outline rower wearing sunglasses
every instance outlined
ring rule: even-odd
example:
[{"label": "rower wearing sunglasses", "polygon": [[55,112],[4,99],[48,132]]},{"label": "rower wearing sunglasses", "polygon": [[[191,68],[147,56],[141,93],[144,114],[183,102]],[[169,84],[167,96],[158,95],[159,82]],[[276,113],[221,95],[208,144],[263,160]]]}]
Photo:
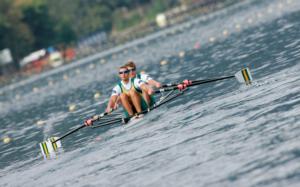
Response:
[{"label": "rower wearing sunglasses", "polygon": [[130,78],[136,78],[140,79],[145,82],[149,85],[153,87],[159,88],[161,87],[161,83],[158,82],[151,78],[148,74],[142,73],[137,73],[136,70],[136,66],[134,62],[130,60],[131,61],[127,61],[129,62],[125,64],[130,72],[129,73]]},{"label": "rower wearing sunglasses", "polygon": [[153,92],[152,88],[148,86],[145,82],[140,79],[136,78],[130,78],[129,71],[127,67],[128,66],[123,66],[119,68],[119,76],[121,80],[113,89],[112,94],[105,112],[110,112],[118,107],[117,103],[119,98],[123,107],[125,111],[126,116],[133,116],[137,113],[141,113],[142,111],[147,110],[147,108],[153,104],[151,99],[150,96]]}]

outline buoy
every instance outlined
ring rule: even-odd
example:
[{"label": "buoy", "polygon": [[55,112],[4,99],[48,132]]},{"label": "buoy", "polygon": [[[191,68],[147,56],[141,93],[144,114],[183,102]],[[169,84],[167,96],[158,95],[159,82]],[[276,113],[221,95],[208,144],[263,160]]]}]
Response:
[{"label": "buoy", "polygon": [[48,80],[48,85],[50,86],[54,86],[52,85],[54,84],[52,80],[50,80],[49,82]]},{"label": "buoy", "polygon": [[185,56],[185,52],[183,51],[182,50],[179,54],[179,57],[183,58]]},{"label": "buoy", "polygon": [[76,74],[80,74],[81,70],[80,72],[80,69],[77,69],[75,70]]},{"label": "buoy", "polygon": [[223,33],[224,36],[228,36],[228,31],[226,30],[224,30]]},{"label": "buoy", "polygon": [[249,25],[250,24],[254,22],[253,21],[250,17],[248,20]]},{"label": "buoy", "polygon": [[19,94],[18,93],[15,97],[16,100],[20,100],[20,98],[21,98]]},{"label": "buoy", "polygon": [[263,16],[261,13],[257,13],[257,17],[260,18],[264,17]]},{"label": "buoy", "polygon": [[94,95],[94,99],[98,99],[101,95],[100,92],[96,92]]},{"label": "buoy", "polygon": [[69,104],[69,111],[72,112],[76,110],[76,105],[75,104],[71,104],[70,106]]},{"label": "buoy", "polygon": [[67,75],[63,75],[63,79],[66,80],[68,80],[68,76]]},{"label": "buoy", "polygon": [[40,120],[39,119],[36,123],[37,126],[41,126],[45,124],[46,122],[47,121]]},{"label": "buoy", "polygon": [[33,93],[34,91],[35,93],[39,91],[40,90],[36,87],[34,87],[33,89]]},{"label": "buoy", "polygon": [[236,28],[239,32],[241,28],[240,24],[236,24],[235,28]]},{"label": "buoy", "polygon": [[268,8],[267,12],[268,10],[268,13],[272,13],[273,11],[273,9],[272,8]]},{"label": "buoy", "polygon": [[12,140],[13,139],[8,136],[5,136],[3,139],[3,143],[7,144],[11,142]]},{"label": "buoy", "polygon": [[210,37],[209,40],[210,42],[214,42],[215,41],[215,37]]},{"label": "buoy", "polygon": [[89,67],[89,69],[94,69],[95,67],[95,65],[94,64],[90,64]]},{"label": "buoy", "polygon": [[160,63],[160,65],[166,65],[168,62],[166,60],[162,60]]},{"label": "buoy", "polygon": [[199,49],[200,47],[200,43],[198,42],[196,42],[194,46],[194,49]]},{"label": "buoy", "polygon": [[100,64],[105,64],[106,62],[106,60],[105,59],[101,59],[100,62]]}]

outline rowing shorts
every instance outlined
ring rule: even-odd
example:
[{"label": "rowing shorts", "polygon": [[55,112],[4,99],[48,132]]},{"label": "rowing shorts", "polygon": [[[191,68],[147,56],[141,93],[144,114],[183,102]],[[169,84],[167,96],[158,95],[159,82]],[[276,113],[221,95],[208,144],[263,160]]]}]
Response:
[{"label": "rowing shorts", "polygon": [[[144,111],[148,110],[148,106],[147,103],[141,95],[141,105],[142,111]],[[152,96],[150,96],[150,107],[154,105],[155,103],[155,98]],[[128,112],[124,109],[124,114],[126,118],[130,116],[129,115]],[[135,111],[134,109],[134,113],[138,113]]]}]

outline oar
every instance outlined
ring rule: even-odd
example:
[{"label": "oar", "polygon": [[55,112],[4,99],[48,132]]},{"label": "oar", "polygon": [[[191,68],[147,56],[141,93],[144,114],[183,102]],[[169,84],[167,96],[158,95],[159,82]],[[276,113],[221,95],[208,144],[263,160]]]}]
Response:
[{"label": "oar", "polygon": [[[75,129],[67,133],[61,137],[52,142],[53,143],[57,143],[55,142],[59,141],[64,138],[71,134],[72,134],[77,131],[87,126],[84,124]],[[105,116],[106,116],[110,113],[105,112],[101,114],[93,117],[92,120],[92,122],[98,121],[99,120]]]},{"label": "oar", "polygon": [[[152,106],[146,110],[143,111],[137,114],[137,115],[141,114],[145,114],[152,110],[157,108],[162,105],[173,100],[184,93],[187,90],[185,89],[176,94],[170,95]],[[132,118],[136,116],[131,116],[129,117],[121,118],[111,119],[113,120],[103,122],[97,125],[93,125],[92,128],[97,128],[106,126],[118,123],[122,123],[124,124],[128,123],[131,119]]]},{"label": "oar", "polygon": [[[43,153],[44,158],[52,158],[58,150],[61,146],[61,144],[60,140],[61,140],[66,137],[83,128],[87,126],[84,124],[75,129],[70,131],[64,135],[60,137],[51,137],[47,139],[47,140],[40,143],[39,144],[41,149],[42,155]],[[103,113],[93,117],[92,122],[99,120],[105,116],[106,116],[111,113],[105,112]]]},{"label": "oar", "polygon": [[[239,82],[244,83],[247,85],[251,84],[252,78],[249,68],[244,68],[233,75],[229,76],[222,77],[209,79],[200,80],[196,80],[190,81],[184,86],[189,87],[213,82],[217,82],[217,81],[229,79],[236,78]],[[171,84],[167,84],[163,85],[161,89],[155,91],[155,93],[160,93],[168,91],[170,91],[178,89],[178,86],[183,84],[185,83],[173,83]]]}]

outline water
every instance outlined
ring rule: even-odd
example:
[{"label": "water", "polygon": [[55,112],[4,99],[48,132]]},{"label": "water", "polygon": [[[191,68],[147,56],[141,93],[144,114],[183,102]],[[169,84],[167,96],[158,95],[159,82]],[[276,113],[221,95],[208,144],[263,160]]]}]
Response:
[{"label": "water", "polygon": [[[13,139],[9,144],[0,143],[0,186],[163,186],[298,186],[300,179],[300,131],[299,127],[300,97],[299,75],[300,45],[299,33],[300,27],[300,7],[298,1],[247,1],[203,17],[193,19],[189,22],[97,55],[62,68],[1,89],[0,102],[1,137],[8,136]],[[243,67],[251,68],[255,82],[249,87],[240,84],[234,80],[230,80],[207,84],[192,88],[186,93],[174,101],[146,115],[144,120],[128,128],[117,125],[95,129],[83,129],[62,140],[64,151],[56,160],[45,161],[41,158],[38,143],[50,136],[61,136],[69,130],[78,126],[88,117],[103,111],[112,88],[117,79],[117,68],[130,58],[136,61],[139,69],[143,69],[161,82],[173,82],[184,79],[198,79],[231,75]],[[70,104],[76,104],[77,108],[74,112],[67,112]],[[103,93],[97,100],[92,97],[97,92]],[[159,62],[165,59],[169,63],[161,67]],[[179,57],[179,52],[186,52],[184,57]],[[99,59],[105,59],[107,63],[101,64]],[[45,122],[38,125],[39,119]]]}]

